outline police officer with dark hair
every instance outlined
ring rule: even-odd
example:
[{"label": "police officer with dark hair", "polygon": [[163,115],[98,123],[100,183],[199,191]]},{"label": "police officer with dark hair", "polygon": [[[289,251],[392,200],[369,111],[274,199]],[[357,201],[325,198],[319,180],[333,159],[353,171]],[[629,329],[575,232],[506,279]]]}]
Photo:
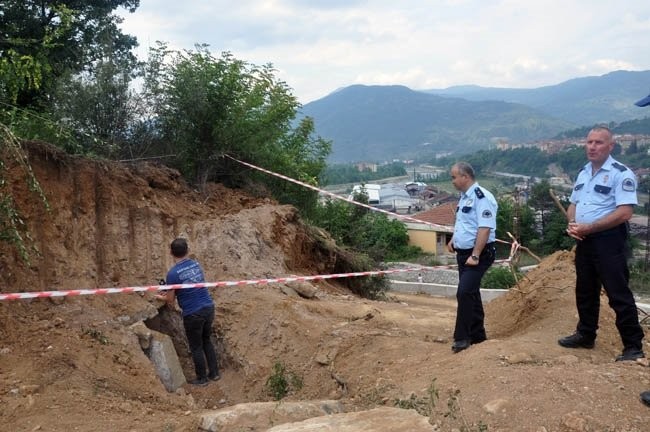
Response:
[{"label": "police officer with dark hair", "polygon": [[569,222],[566,233],[577,240],[575,256],[576,278],[576,303],[579,319],[575,333],[557,340],[561,346],[569,348],[593,348],[597,333],[599,315],[601,283],[609,299],[609,304],[616,313],[616,325],[623,343],[623,351],[615,361],[628,361],[644,357],[642,342],[644,333],[639,323],[635,301],[628,284],[629,274],[627,263],[628,234],[627,223],[633,213],[633,207],[637,204],[636,179],[633,172],[610,156],[615,144],[610,130],[605,127],[595,127],[587,135],[586,154],[589,161],[579,173],[570,199],[571,203],[568,209]]},{"label": "police officer with dark hair", "polygon": [[456,218],[453,236],[447,246],[448,250],[456,253],[459,275],[459,283],[457,291],[457,312],[452,351],[456,353],[468,348],[472,344],[480,343],[486,340],[486,334],[484,326],[484,313],[480,291],[481,279],[495,259],[495,250],[494,246],[496,225],[497,203],[493,195],[476,182],[473,168],[467,162],[458,162],[451,169],[452,185],[462,193],[456,210]]}]

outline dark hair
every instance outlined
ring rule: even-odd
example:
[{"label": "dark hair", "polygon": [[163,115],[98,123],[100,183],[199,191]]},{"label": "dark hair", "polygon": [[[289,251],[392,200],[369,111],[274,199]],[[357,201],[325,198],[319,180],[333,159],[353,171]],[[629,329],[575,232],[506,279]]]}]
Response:
[{"label": "dark hair", "polygon": [[475,175],[473,167],[470,164],[466,162],[460,161],[462,162],[458,162],[454,165],[460,175],[466,175],[472,179],[475,179]]},{"label": "dark hair", "polygon": [[188,251],[188,247],[187,240],[183,238],[175,238],[172,242],[170,247],[172,255],[177,258],[181,258],[187,255]]}]

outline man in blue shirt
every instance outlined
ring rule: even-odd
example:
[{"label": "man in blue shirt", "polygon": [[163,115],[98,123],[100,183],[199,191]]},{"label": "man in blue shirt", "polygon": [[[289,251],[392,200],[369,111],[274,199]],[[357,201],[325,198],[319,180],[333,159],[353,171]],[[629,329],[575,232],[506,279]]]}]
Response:
[{"label": "man in blue shirt", "polygon": [[451,169],[452,185],[462,193],[456,210],[456,218],[453,236],[447,245],[448,251],[456,253],[459,275],[459,283],[457,291],[457,312],[452,351],[456,353],[468,348],[472,344],[480,343],[486,340],[486,334],[484,326],[484,313],[480,291],[480,285],[482,277],[495,260],[495,250],[494,246],[496,225],[497,203],[493,195],[476,182],[473,168],[467,162],[458,162]]},{"label": "man in blue shirt", "polygon": [[633,208],[637,203],[635,174],[610,156],[615,144],[611,131],[605,127],[596,127],[589,132],[585,149],[589,161],[579,173],[569,202],[567,233],[577,240],[575,255],[576,279],[576,303],[579,319],[575,333],[557,340],[561,346],[569,348],[593,348],[597,333],[599,315],[601,283],[609,299],[609,304],[616,313],[616,325],[623,342],[623,353],[617,357],[616,361],[634,360],[645,356],[642,347],[643,331],[639,323],[637,309],[633,295],[628,285],[629,273],[627,262],[627,222],[633,214]]},{"label": "man in blue shirt", "polygon": [[[215,312],[214,303],[206,287],[170,290],[164,294],[157,296],[173,306],[175,298],[177,300],[182,312],[184,326],[196,372],[196,379],[189,381],[190,384],[204,386],[208,384],[208,378],[217,381],[220,377],[218,369],[216,352],[211,340],[212,328]],[[166,281],[167,285],[200,283],[205,282],[204,273],[198,262],[189,258],[187,241],[183,238],[176,238],[171,244],[170,248],[175,264],[167,273]]]}]

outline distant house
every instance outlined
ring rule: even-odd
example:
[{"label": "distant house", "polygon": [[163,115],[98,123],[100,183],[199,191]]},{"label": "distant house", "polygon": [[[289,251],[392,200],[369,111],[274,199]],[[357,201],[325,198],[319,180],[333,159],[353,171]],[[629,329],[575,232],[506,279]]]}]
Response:
[{"label": "distant house", "polygon": [[[409,239],[409,244],[420,247],[423,251],[437,255],[443,255],[448,254],[446,245],[452,237],[455,220],[457,202],[450,202],[442,204],[427,211],[416,214],[411,218],[423,221],[420,223],[410,221],[405,223],[408,231]],[[435,224],[435,226],[430,225]]]},{"label": "distant house", "polygon": [[361,162],[356,164],[356,167],[359,172],[368,171],[373,172],[377,172],[377,165],[378,164],[374,163]]},{"label": "distant house", "polygon": [[355,194],[359,193],[364,192],[368,195],[368,204],[372,206],[373,205],[378,205],[380,202],[380,195],[381,185],[377,184],[367,184],[363,185],[357,185],[353,186],[353,190],[348,199],[353,199]]},{"label": "distant house", "polygon": [[354,199],[354,194],[363,191],[368,195],[368,203],[370,206],[397,213],[407,214],[421,206],[421,200],[411,197],[403,185],[391,184],[366,184],[364,185],[354,185],[352,192],[348,198]]},{"label": "distant house", "polygon": [[401,214],[410,213],[418,205],[419,200],[415,199],[409,194],[404,186],[395,184],[384,184],[380,190],[380,202],[377,207],[386,210]]}]

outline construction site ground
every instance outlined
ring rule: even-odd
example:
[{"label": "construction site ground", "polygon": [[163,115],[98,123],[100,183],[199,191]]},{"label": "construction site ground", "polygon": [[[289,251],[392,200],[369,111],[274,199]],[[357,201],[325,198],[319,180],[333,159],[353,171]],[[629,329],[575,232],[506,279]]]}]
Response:
[{"label": "construction site ground", "polygon": [[[283,284],[231,286],[211,290],[217,306],[214,334],[220,358],[222,379],[203,388],[186,385],[172,394],[166,391],[129,326],[160,306],[153,293],[96,295],[0,302],[0,431],[198,431],[202,414],[245,402],[273,401],[266,384],[278,362],[302,381],[283,401],[338,400],[349,413],[382,406],[414,408],[428,417],[432,431],[583,431],[644,432],[650,430],[650,408],[640,403],[639,392],[650,389],[650,372],[647,361],[613,362],[622,347],[606,297],[602,297],[599,337],[594,349],[563,349],[556,339],[573,332],[575,323],[573,252],[559,251],[546,258],[513,289],[486,305],[487,341],[454,355],[450,348],[455,315],[455,299],[391,292],[381,302],[359,298],[337,280],[310,283],[318,290],[312,299],[290,294]],[[157,283],[172,263],[167,246],[176,235],[188,237],[192,255],[202,263],[208,281],[229,281],[342,272],[346,266],[326,235],[304,225],[294,207],[279,205],[271,199],[213,184],[205,194],[188,187],[176,171],[149,163],[129,166],[68,156],[49,146],[32,142],[28,147],[31,164],[47,198],[50,209],[20,181],[20,168],[9,166],[15,180],[11,184],[15,201],[37,249],[26,264],[10,244],[0,243],[0,292],[17,292],[148,285]],[[172,335],[186,376],[193,379],[193,367],[181,334]]]}]

